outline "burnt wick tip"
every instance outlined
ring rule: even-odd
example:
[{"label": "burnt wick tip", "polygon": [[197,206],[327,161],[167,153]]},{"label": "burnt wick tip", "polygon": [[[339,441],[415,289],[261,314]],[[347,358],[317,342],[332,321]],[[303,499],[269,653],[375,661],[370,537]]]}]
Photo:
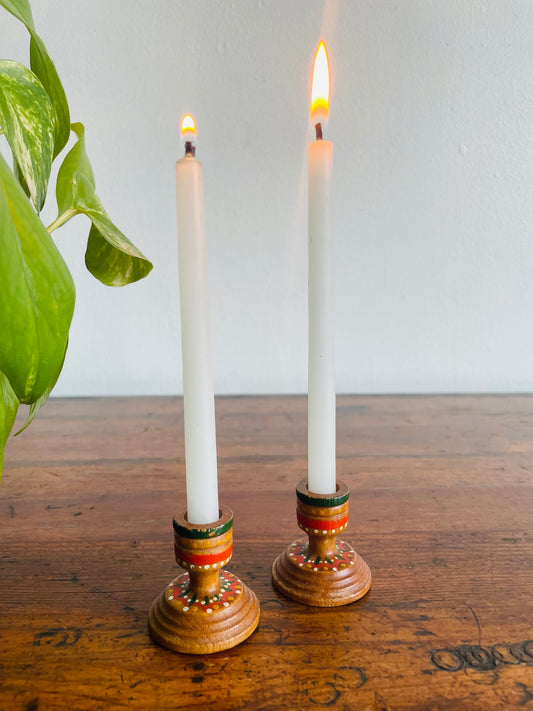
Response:
[{"label": "burnt wick tip", "polygon": [[189,154],[193,156],[195,156],[196,150],[196,148],[191,141],[186,141],[185,144],[185,155]]},{"label": "burnt wick tip", "polygon": [[315,124],[316,140],[322,140],[323,136],[322,131],[322,126],[320,122],[319,122]]}]

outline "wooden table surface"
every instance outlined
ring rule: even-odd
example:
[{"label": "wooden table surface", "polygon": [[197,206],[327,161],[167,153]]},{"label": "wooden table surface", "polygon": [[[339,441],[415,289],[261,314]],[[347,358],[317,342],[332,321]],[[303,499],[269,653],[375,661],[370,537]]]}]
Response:
[{"label": "wooden table surface", "polygon": [[295,485],[306,473],[306,398],[297,397],[221,398],[217,400],[220,500],[235,511],[234,556],[228,568],[254,588],[262,607],[260,627],[244,644],[226,652],[202,656],[179,655],[158,647],[147,635],[149,605],[178,571],[173,559],[171,517],[185,508],[182,402],[176,398],[57,399],[48,403],[29,430],[9,443],[0,494],[0,710],[142,709],[269,710],[335,709],[346,710],[449,709],[533,709],[533,396],[338,397],[338,476],[351,487],[350,521],[344,536],[369,563],[374,577],[371,592],[360,601],[340,609],[309,608],[285,599],[271,587],[270,569],[275,556],[300,534],[295,521]]}]

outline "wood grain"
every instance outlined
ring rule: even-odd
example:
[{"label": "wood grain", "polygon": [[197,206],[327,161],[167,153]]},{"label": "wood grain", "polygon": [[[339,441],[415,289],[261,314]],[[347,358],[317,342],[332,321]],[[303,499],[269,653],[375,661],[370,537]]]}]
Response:
[{"label": "wood grain", "polygon": [[30,429],[9,443],[0,494],[0,709],[207,709],[211,711],[328,708],[345,710],[450,709],[533,709],[533,396],[338,397],[338,476],[351,488],[349,525],[344,535],[372,567],[373,586],[364,599],[342,608],[310,608],[286,599],[272,588],[270,572],[274,557],[300,533],[296,525],[294,488],[306,471],[306,400],[299,397],[222,398],[217,400],[220,500],[235,512],[233,572],[252,587],[262,604],[258,630],[238,648],[208,656],[179,655],[158,647],[148,636],[147,617],[152,600],[178,571],[172,552],[172,515],[185,509],[182,402],[175,398],[58,399],[48,403]]}]

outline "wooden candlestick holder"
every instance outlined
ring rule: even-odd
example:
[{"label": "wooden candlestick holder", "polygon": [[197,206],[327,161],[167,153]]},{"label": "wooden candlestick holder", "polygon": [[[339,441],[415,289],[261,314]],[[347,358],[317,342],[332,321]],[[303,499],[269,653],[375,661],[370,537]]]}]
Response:
[{"label": "wooden candlestick holder", "polygon": [[176,561],[186,571],[173,580],[153,603],[149,615],[149,631],[154,640],[172,650],[185,653],[198,654],[217,652],[233,647],[246,639],[256,629],[259,619],[259,604],[255,593],[236,577],[222,568],[231,560],[233,515],[229,508],[222,506],[220,519],[215,523],[204,526],[190,524],[183,515],[173,519]]},{"label": "wooden candlestick holder", "polygon": [[359,599],[367,593],[371,584],[371,573],[367,564],[348,543],[336,538],[345,529],[348,521],[349,487],[339,481],[335,495],[322,495],[309,492],[305,478],[297,485],[297,521],[300,528],[307,533],[309,539],[301,538],[294,542],[275,560],[272,570],[273,585],[286,596],[298,602],[313,606],[330,607],[347,604]]}]

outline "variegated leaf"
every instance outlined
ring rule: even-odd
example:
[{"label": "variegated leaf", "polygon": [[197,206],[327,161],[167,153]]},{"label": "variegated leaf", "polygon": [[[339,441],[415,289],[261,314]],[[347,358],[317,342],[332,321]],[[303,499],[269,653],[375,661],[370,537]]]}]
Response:
[{"label": "variegated leaf", "polygon": [[2,327],[0,342],[0,370],[7,376],[19,401],[28,405],[38,401],[57,379],[64,357],[74,305],[75,293],[72,278],[59,252],[3,158],[0,156],[0,320]]},{"label": "variegated leaf", "polygon": [[53,157],[55,117],[51,102],[47,93],[38,78],[22,64],[11,60],[0,60],[0,122],[16,161],[25,181],[36,209],[40,211],[44,204]]}]

